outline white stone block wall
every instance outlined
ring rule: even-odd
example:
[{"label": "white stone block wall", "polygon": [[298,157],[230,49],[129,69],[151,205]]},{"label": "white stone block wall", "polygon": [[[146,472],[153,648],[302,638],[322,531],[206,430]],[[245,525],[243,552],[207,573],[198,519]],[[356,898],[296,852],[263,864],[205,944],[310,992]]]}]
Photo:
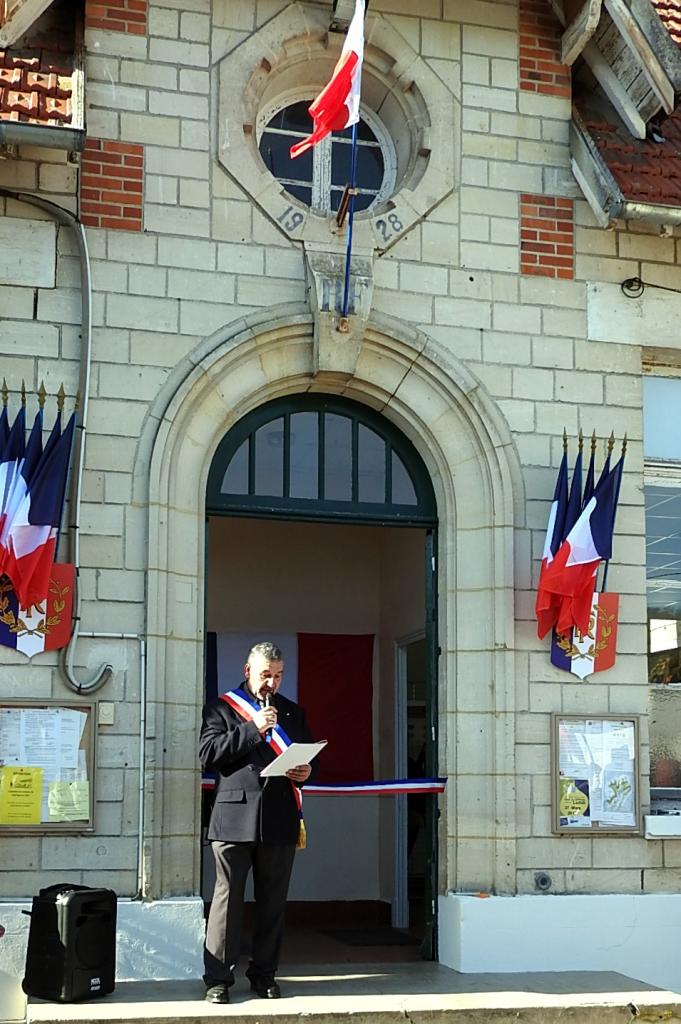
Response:
[{"label": "white stone block wall", "polygon": [[[570,175],[567,136],[570,108],[565,99],[518,92],[518,4],[499,0],[420,0],[417,17],[412,0],[373,0],[372,11],[382,12],[462,104],[457,189],[375,263],[374,309],[403,319],[440,343],[478,378],[508,422],[523,470],[515,526],[515,712],[507,718],[516,756],[502,768],[515,795],[517,815],[505,825],[516,846],[518,891],[534,892],[534,872],[549,870],[557,892],[663,891],[676,883],[680,855],[673,842],[550,835],[549,744],[550,712],[645,713],[647,696],[642,479],[641,349],[586,340],[586,282],[619,282],[627,275],[681,287],[676,238],[661,238],[641,224],[600,230]],[[216,162],[216,63],[287,5],[281,0],[233,3],[222,0],[167,0],[149,5],[148,36],[87,31],[88,129],[91,136],[145,145],[144,232],[88,229],[94,285],[94,360],[81,535],[83,566],[83,629],[140,633],[145,629],[146,512],[132,503],[138,439],[151,405],[173,369],[204,337],[261,308],[306,300],[302,248],[287,239]],[[609,585],[623,594],[618,659],[613,671],[584,683],[571,682],[549,664],[547,643],[535,639],[534,590],[564,426],[570,434],[629,435],[629,451]],[[111,659],[117,671],[103,696],[117,703],[116,725],[100,728],[95,837],[5,838],[0,896],[27,896],[42,884],[65,879],[112,886],[122,895],[134,895],[136,881],[139,661],[135,643],[83,640],[79,650],[82,671]],[[491,662],[487,653],[476,652],[472,637],[463,638],[458,671],[476,685],[458,686],[456,704],[442,701],[447,737],[440,768],[451,773],[443,849],[447,853],[446,885],[465,889],[487,885],[489,796],[499,770],[486,743],[499,714],[486,697]],[[58,229],[55,285],[0,278],[0,344],[3,374],[15,394],[22,377],[34,391],[42,379],[53,392],[61,380],[72,397],[78,376],[80,302],[76,250],[67,228]],[[573,281],[519,275],[519,194],[525,192],[575,197],[576,273]],[[26,148],[0,163],[0,187],[37,191],[75,211],[78,167],[58,152]],[[65,697],[54,657],[44,656],[29,666],[7,651],[0,660],[0,697]],[[46,215],[13,200],[0,200],[0,218],[44,220]],[[647,770],[647,734],[644,726],[642,768]],[[470,629],[479,629],[471,603]],[[194,885],[189,864],[185,892]]]}]

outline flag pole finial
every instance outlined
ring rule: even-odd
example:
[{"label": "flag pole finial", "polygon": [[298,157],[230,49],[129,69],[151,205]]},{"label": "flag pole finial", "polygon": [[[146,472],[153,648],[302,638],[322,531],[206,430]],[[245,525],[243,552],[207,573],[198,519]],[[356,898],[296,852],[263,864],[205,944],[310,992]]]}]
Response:
[{"label": "flag pole finial", "polygon": [[66,394],[64,389],[63,382],[62,382],[57,393],[57,402],[58,412],[62,412],[63,410]]},{"label": "flag pole finial", "polygon": [[608,440],[608,444],[607,451],[608,455],[611,455],[614,447],[615,442],[614,431],[611,431],[611,434]]},{"label": "flag pole finial", "polygon": [[76,412],[80,411],[81,399],[80,390],[78,390],[75,397],[74,404],[74,411]]},{"label": "flag pole finial", "polygon": [[564,426],[563,435],[563,450],[566,455],[568,451],[568,440],[566,428]]},{"label": "flag pole finial", "polygon": [[25,382],[22,378],[21,393],[21,404],[25,409],[26,403],[26,393]]},{"label": "flag pole finial", "polygon": [[591,453],[595,453],[597,445],[596,430],[595,432],[595,428],[592,432],[591,443]]},{"label": "flag pole finial", "polygon": [[580,427],[578,441],[579,452],[581,453],[583,450],[584,439],[582,430]]},{"label": "flag pole finial", "polygon": [[3,377],[2,390],[1,388],[2,398],[2,403],[5,408],[8,403],[9,392],[6,381],[6,378]]},{"label": "flag pole finial", "polygon": [[39,408],[42,410],[44,407],[47,394],[44,383],[44,381],[41,381],[40,386],[38,390],[38,394]]},{"label": "flag pole finial", "polygon": [[621,454],[623,459],[626,454],[628,442],[628,436],[626,432],[625,432],[622,443],[622,449]]}]

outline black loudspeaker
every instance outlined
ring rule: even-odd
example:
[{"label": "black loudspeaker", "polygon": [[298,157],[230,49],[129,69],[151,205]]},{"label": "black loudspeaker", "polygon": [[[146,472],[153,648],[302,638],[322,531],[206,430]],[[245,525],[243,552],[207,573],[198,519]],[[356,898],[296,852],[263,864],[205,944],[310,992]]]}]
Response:
[{"label": "black loudspeaker", "polygon": [[33,898],[25,970],[22,988],[27,995],[58,1002],[70,1002],[102,996],[112,992],[115,986],[115,958],[117,898],[113,890],[97,889],[71,884],[62,884],[39,890],[39,895]]}]

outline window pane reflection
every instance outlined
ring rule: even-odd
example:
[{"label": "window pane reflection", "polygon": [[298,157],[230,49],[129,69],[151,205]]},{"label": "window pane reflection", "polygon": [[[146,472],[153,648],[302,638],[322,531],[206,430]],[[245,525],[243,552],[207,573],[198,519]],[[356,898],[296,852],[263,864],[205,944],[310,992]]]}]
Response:
[{"label": "window pane reflection", "polygon": [[335,500],[348,501],[352,499],[352,421],[347,417],[335,414],[326,414],[324,418],[325,426],[325,434],[324,453],[325,457],[324,496],[327,500]]},{"label": "window pane reflection", "polygon": [[656,787],[681,786],[681,692],[677,690],[654,689],[650,690],[648,707],[650,736],[651,785]]},{"label": "window pane reflection", "polygon": [[403,463],[397,454],[393,450],[392,455],[392,504],[417,505],[417,496],[411,479]]},{"label": "window pane reflection", "polygon": [[284,418],[278,418],[259,428],[255,434],[255,494],[279,497],[283,496],[284,435]]},{"label": "window pane reflection", "polygon": [[244,495],[248,494],[248,439],[246,439],[234,454],[225,472],[221,487],[221,493],[225,494]]},{"label": "window pane reflection", "polygon": [[318,495],[318,414],[314,412],[292,414],[290,418],[290,497],[316,499]]},{"label": "window pane reflection", "polygon": [[681,488],[648,485],[645,489],[646,517],[646,564],[649,631],[648,654],[648,680],[653,685],[666,685],[681,683],[681,661],[679,645],[681,610]]},{"label": "window pane reflection", "polygon": [[363,502],[385,502],[385,442],[378,434],[365,426],[360,424],[358,428],[358,501]]}]

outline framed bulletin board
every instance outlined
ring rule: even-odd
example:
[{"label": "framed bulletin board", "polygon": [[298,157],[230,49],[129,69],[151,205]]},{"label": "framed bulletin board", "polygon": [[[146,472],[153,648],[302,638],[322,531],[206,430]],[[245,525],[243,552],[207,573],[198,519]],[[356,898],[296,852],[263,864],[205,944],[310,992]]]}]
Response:
[{"label": "framed bulletin board", "polygon": [[42,833],[93,831],[94,720],[95,705],[52,701],[0,701],[0,832]]},{"label": "framed bulletin board", "polygon": [[641,828],[639,773],[639,716],[590,716],[553,714],[552,719],[552,831],[557,834],[614,834],[637,833]]}]

